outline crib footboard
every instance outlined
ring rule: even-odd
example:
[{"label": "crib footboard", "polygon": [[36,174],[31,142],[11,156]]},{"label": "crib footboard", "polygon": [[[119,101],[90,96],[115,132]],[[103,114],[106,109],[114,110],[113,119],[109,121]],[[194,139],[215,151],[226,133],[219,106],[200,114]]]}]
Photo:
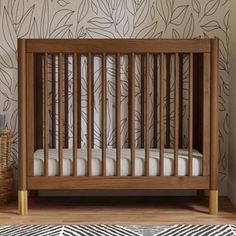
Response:
[{"label": "crib footboard", "polygon": [[210,214],[217,214],[218,206],[218,95],[217,91],[218,77],[218,39],[194,39],[184,40],[160,39],[156,40],[126,39],[107,40],[103,39],[18,39],[18,76],[19,132],[19,210],[21,215],[27,214],[27,190],[57,189],[59,190],[74,189],[183,189],[210,190],[209,199]]}]

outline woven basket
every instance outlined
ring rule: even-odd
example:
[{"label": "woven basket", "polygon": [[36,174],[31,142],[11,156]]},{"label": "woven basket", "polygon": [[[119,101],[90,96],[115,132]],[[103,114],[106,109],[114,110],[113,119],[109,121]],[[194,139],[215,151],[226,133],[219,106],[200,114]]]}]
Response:
[{"label": "woven basket", "polygon": [[5,129],[0,129],[0,205],[9,201],[12,195],[13,183],[13,171],[10,165],[10,160],[11,142],[11,138],[12,136],[10,131]]}]

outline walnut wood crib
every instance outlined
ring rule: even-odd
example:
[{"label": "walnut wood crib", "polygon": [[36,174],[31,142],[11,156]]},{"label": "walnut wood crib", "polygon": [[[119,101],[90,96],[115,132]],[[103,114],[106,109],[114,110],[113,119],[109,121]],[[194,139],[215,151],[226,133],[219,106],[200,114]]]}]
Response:
[{"label": "walnut wood crib", "polygon": [[100,39],[18,39],[19,140],[19,211],[22,216],[28,213],[27,190],[39,190],[98,189],[102,190],[135,189],[149,190],[154,189],[182,189],[209,190],[209,204],[210,214],[218,214],[218,125],[217,92],[218,70],[218,39],[173,40],[169,39],[153,40],[119,39],[110,40]]}]

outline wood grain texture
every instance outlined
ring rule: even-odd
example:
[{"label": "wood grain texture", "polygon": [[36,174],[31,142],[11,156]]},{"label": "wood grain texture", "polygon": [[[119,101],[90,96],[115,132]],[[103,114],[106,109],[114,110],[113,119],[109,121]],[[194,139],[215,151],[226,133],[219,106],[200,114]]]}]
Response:
[{"label": "wood grain texture", "polygon": [[150,39],[118,39],[114,40],[108,39],[79,39],[31,39],[26,41],[26,48],[27,52],[36,52],[40,53],[45,52],[51,53],[56,52],[61,52],[65,53],[72,52],[88,53],[86,52],[97,53],[133,53],[131,52],[140,53],[154,53],[158,52],[168,53],[172,53],[205,52],[210,52],[211,48],[210,39],[199,39],[195,40],[185,39],[187,40],[181,39],[177,40],[169,39],[159,39],[158,41]]},{"label": "wood grain texture", "polygon": [[59,55],[59,63],[58,61],[59,69],[58,85],[59,95],[58,109],[59,117],[59,148],[58,152],[59,160],[59,175],[62,176],[63,174],[63,119],[62,121],[63,117],[63,55],[61,52]]},{"label": "wood grain texture", "polygon": [[193,53],[190,53],[189,58],[189,79],[188,98],[188,159],[188,172],[191,177],[192,174],[192,169],[193,165],[192,161],[193,137]]},{"label": "wood grain texture", "polygon": [[102,56],[102,175],[105,176],[106,176],[106,158],[107,140],[107,84],[106,71],[107,65],[106,60],[106,56],[104,53]]},{"label": "wood grain texture", "polygon": [[120,78],[120,55],[118,52],[116,55],[116,175],[119,176],[120,176],[120,169],[121,149],[121,143],[120,136],[121,132],[120,127],[121,111],[121,107],[120,102],[121,104],[121,97]]},{"label": "wood grain texture", "polygon": [[160,161],[159,165],[160,171],[160,176],[163,176],[164,172],[164,55],[162,52],[160,55],[160,81],[159,85],[160,103],[160,118],[159,116],[160,122]]},{"label": "wood grain texture", "polygon": [[18,140],[18,146],[19,152],[18,150],[19,160],[19,190],[26,190],[27,188],[27,152],[26,154],[27,145],[26,132],[27,128],[26,124],[27,116],[27,109],[26,104],[27,106],[26,93],[27,95],[26,86],[26,53],[26,41],[23,39],[19,39],[18,42],[18,135],[19,133]]},{"label": "wood grain texture", "polygon": [[28,136],[27,143],[27,154],[28,176],[33,176],[33,172],[34,168],[33,158],[35,143],[35,139],[29,137],[35,137],[35,119],[34,115],[35,116],[34,97],[34,89],[35,83],[34,72],[35,74],[34,68],[35,68],[34,64],[35,62],[33,53],[27,53],[26,56],[27,67],[26,69],[27,89],[27,99],[28,97],[27,106],[27,111],[31,111],[32,112],[27,112],[27,138]]},{"label": "wood grain texture", "polygon": [[32,190],[37,189],[87,189],[145,189],[203,189],[209,189],[209,176],[191,176],[193,177],[187,176],[180,177],[172,176],[123,176],[119,177],[115,176],[105,176],[107,177],[99,176],[64,176],[50,177],[52,176],[44,177],[28,177],[28,189]]},{"label": "wood grain texture", "polygon": [[44,97],[43,95],[44,101],[43,105],[44,109],[44,129],[43,127],[44,133],[44,175],[47,176],[48,174],[48,160],[49,158],[48,153],[49,135],[49,114],[48,109],[49,111],[48,98],[48,89],[49,91],[48,84],[48,55],[46,52],[44,55],[44,70],[43,85]]},{"label": "wood grain texture", "polygon": [[92,72],[92,58],[93,60],[91,53],[88,53],[87,62],[87,175],[90,176],[91,176],[92,166],[92,127],[92,108],[93,110],[92,103],[92,95],[93,97],[92,90],[92,81],[93,77]]},{"label": "wood grain texture", "polygon": [[210,189],[213,190],[218,190],[218,174],[219,146],[219,129],[218,124],[219,126],[218,104],[218,91],[219,69],[219,39],[213,39],[211,42],[212,49],[211,58],[211,89],[210,93],[211,93],[210,115],[211,119],[210,124],[210,131],[211,129],[210,138],[211,143],[210,156],[211,160],[210,161],[210,174],[211,178],[210,183]]},{"label": "wood grain texture", "polygon": [[129,97],[130,101],[129,114],[130,124],[128,129],[130,140],[129,139],[130,144],[131,154],[131,175],[134,176],[135,174],[135,54],[133,53],[132,52],[129,56]]},{"label": "wood grain texture", "polygon": [[73,56],[73,175],[76,176],[77,174],[77,157],[78,139],[78,99],[78,76],[77,78],[78,72],[78,68],[77,53],[74,53]]}]

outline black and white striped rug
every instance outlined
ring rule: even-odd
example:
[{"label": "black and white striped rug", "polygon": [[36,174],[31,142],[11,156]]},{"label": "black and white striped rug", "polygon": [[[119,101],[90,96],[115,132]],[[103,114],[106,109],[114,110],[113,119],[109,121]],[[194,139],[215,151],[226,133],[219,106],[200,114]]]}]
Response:
[{"label": "black and white striped rug", "polygon": [[0,235],[3,236],[188,236],[192,235],[197,236],[236,236],[236,225],[185,225],[163,226],[151,226],[129,225],[125,226],[115,225],[7,225],[3,226],[0,226]]}]

